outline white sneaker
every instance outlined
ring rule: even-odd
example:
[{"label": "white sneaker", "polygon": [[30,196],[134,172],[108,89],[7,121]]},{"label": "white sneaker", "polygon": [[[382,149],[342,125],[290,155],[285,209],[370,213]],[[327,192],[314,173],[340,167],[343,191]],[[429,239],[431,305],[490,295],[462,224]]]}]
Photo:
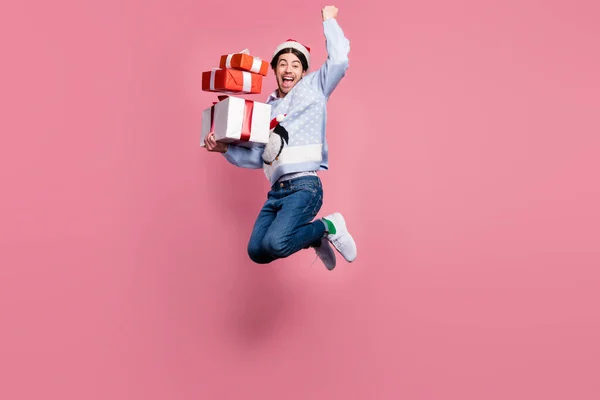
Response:
[{"label": "white sneaker", "polygon": [[336,265],[336,258],[335,253],[328,240],[324,236],[320,242],[320,247],[312,246],[315,250],[316,253],[328,270],[333,270]]},{"label": "white sneaker", "polygon": [[324,218],[334,224],[336,232],[333,234],[327,234],[325,236],[348,262],[352,262],[356,259],[357,253],[357,249],[355,241],[347,229],[344,217],[339,213],[334,213]]}]

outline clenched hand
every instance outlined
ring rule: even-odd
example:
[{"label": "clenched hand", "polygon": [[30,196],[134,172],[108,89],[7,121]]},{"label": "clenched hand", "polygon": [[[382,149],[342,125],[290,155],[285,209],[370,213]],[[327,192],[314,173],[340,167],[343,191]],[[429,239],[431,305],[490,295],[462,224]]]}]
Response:
[{"label": "clenched hand", "polygon": [[207,151],[224,153],[228,150],[228,145],[225,143],[217,142],[212,131],[206,137],[204,141],[205,147]]},{"label": "clenched hand", "polygon": [[338,13],[338,8],[332,5],[328,5],[330,6],[325,6],[322,10],[322,17],[323,21],[324,21],[331,18],[336,18]]}]

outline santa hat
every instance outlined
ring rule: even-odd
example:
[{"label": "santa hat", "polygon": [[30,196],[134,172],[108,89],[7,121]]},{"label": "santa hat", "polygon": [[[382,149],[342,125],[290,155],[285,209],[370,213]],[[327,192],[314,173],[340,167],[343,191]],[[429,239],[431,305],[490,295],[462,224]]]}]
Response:
[{"label": "santa hat", "polygon": [[310,68],[310,48],[293,39],[287,39],[286,41],[277,46],[272,56],[275,57],[279,51],[288,48],[292,48],[297,50],[301,52],[305,57],[308,65]]},{"label": "santa hat", "polygon": [[286,114],[280,114],[271,120],[270,125],[270,129],[269,140],[266,144],[262,154],[263,163],[270,166],[273,162],[277,161],[285,145],[288,145],[289,137],[287,130],[282,125],[278,124],[285,119]]},{"label": "santa hat", "polygon": [[287,114],[280,114],[275,117],[277,118],[273,118],[270,123],[270,130],[273,130],[279,123],[279,122],[283,121],[286,115]]}]

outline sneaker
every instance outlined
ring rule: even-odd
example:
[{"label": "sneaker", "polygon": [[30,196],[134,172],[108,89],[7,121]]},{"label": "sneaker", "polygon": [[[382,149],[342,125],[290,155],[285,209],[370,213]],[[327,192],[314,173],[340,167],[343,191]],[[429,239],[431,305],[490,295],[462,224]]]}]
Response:
[{"label": "sneaker", "polygon": [[355,241],[347,229],[344,217],[339,213],[334,213],[324,218],[333,224],[335,228],[335,233],[331,234],[327,233],[325,237],[330,241],[337,250],[348,262],[352,262],[356,259],[357,253],[357,249]]},{"label": "sneaker", "polygon": [[336,258],[335,253],[328,240],[325,237],[321,238],[319,246],[311,246],[314,248],[317,255],[321,260],[328,270],[333,270],[336,265]]}]

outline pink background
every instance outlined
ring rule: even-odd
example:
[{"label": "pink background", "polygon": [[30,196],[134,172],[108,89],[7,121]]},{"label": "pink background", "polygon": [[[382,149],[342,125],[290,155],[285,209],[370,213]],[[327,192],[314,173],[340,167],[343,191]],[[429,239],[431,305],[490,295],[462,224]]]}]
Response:
[{"label": "pink background", "polygon": [[[600,197],[599,178],[600,8],[597,1],[422,1],[418,2],[338,1],[339,21],[351,43],[350,70],[329,103],[331,170],[322,174],[326,194],[322,214],[343,211],[359,245],[358,260],[328,273],[308,250],[268,266],[253,265],[246,256],[246,241],[268,186],[262,172],[238,169],[199,147],[200,114],[216,96],[200,90],[201,72],[216,65],[219,55],[247,48],[266,59],[277,44],[290,36],[312,46],[315,69],[326,57],[318,2],[244,1],[225,7],[218,1],[73,1],[4,4],[0,23],[2,98],[0,162],[0,398],[5,399],[435,399],[600,399]],[[263,100],[275,85],[270,73],[262,95],[250,97]]]}]

